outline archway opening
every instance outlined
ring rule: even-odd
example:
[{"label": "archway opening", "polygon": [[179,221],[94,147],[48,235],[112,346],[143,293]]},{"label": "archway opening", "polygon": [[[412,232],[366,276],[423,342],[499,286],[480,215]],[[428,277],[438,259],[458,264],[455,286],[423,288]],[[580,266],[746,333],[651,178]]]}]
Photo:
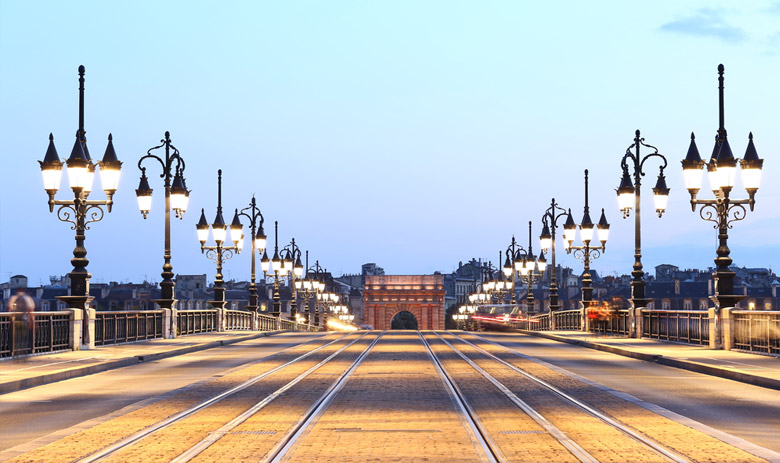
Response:
[{"label": "archway opening", "polygon": [[416,318],[411,312],[405,311],[401,311],[394,316],[391,322],[391,330],[418,330],[418,323]]}]

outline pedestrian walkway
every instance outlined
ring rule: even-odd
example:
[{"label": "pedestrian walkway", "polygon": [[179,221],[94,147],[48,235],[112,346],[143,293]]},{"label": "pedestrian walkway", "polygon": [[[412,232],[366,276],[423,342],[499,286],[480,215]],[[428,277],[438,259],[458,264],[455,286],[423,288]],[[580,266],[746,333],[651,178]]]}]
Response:
[{"label": "pedestrian walkway", "polygon": [[227,345],[275,334],[286,333],[287,331],[260,332],[252,331],[229,331],[204,333],[179,337],[175,339],[159,339],[116,345],[105,346],[90,350],[69,351],[0,360],[0,394],[6,393],[72,378],[137,364],[146,361],[151,361],[216,347]]},{"label": "pedestrian walkway", "polygon": [[578,331],[522,331],[522,333],[533,335],[647,361],[738,381],[774,389],[780,390],[780,357],[735,351],[715,350],[700,346],[654,340],[601,335],[594,333]]}]

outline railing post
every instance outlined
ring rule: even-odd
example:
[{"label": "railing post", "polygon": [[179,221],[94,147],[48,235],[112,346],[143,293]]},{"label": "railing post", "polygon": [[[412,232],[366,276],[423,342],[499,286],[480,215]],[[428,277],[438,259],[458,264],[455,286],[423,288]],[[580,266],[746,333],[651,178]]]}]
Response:
[{"label": "railing post", "polygon": [[81,338],[83,318],[82,309],[65,309],[65,311],[70,313],[69,334],[69,348],[75,351],[80,350],[81,344]]},{"label": "railing post", "polygon": [[170,312],[170,321],[169,319],[170,324],[165,325],[163,329],[167,331],[166,339],[175,339],[177,336],[178,319],[179,315],[179,310],[173,307]]},{"label": "railing post", "polygon": [[550,310],[549,314],[550,320],[550,329],[551,331],[555,331],[557,326],[555,312],[551,310]]},{"label": "railing post", "polygon": [[217,308],[217,327],[216,327],[219,332],[225,331],[225,318],[226,314],[224,309],[222,308]]},{"label": "railing post", "polygon": [[709,330],[709,347],[712,349],[719,349],[723,347],[722,342],[720,338],[721,330],[720,324],[720,320],[718,320],[718,308],[708,308]]},{"label": "railing post", "polygon": [[253,311],[251,314],[251,330],[255,331],[259,331],[258,322],[258,316],[257,312]]},{"label": "railing post", "polygon": [[634,337],[640,339],[643,337],[644,329],[644,320],[643,311],[647,309],[643,308],[635,308],[634,311],[634,315],[635,327],[634,329],[635,333]]},{"label": "railing post", "polygon": [[171,329],[173,321],[176,315],[176,309],[163,308],[163,322],[162,331],[164,339],[171,339],[175,338],[175,331]]},{"label": "railing post", "polygon": [[588,332],[590,329],[590,321],[588,317],[588,308],[584,307],[580,309],[581,314],[580,312],[581,326],[580,331],[583,331]]},{"label": "railing post", "polygon": [[726,308],[721,311],[722,317],[721,321],[722,341],[722,346],[724,350],[731,350],[734,345],[733,321],[732,312],[733,308]]},{"label": "railing post", "polygon": [[636,321],[636,313],[639,309],[632,305],[628,310],[628,336],[631,338],[637,338],[642,336],[637,336],[636,331],[637,324]]},{"label": "railing post", "polygon": [[80,339],[80,349],[84,350],[89,349],[95,349],[95,328],[96,310],[88,308],[83,310],[83,315],[86,320],[82,319],[82,323],[87,322],[87,328],[88,338],[85,344],[83,339]]}]

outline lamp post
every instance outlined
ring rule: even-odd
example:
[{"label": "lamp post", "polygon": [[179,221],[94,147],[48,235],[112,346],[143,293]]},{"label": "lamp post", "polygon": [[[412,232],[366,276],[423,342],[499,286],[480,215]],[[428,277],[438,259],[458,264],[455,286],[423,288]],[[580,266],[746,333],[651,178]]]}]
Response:
[{"label": "lamp post", "polygon": [[234,246],[224,246],[227,235],[227,227],[222,215],[221,187],[222,181],[222,172],[221,168],[218,172],[218,200],[217,213],[211,228],[215,246],[206,246],[205,244],[208,239],[209,225],[206,220],[204,208],[196,228],[201,247],[201,252],[206,254],[207,258],[214,260],[216,264],[216,274],[214,284],[214,300],[208,302],[215,308],[224,309],[226,304],[224,283],[222,271],[223,262],[240,253],[243,247],[243,240],[242,225],[239,219],[237,208],[230,226],[230,239]]},{"label": "lamp post", "polygon": [[[583,244],[577,246],[573,245],[576,235],[577,225],[572,218],[571,209],[568,210],[567,220],[564,225],[564,238],[566,242],[566,253],[574,253],[575,257],[583,261],[584,265],[584,272],[582,276],[582,301],[584,309],[588,309],[592,303],[593,293],[592,281],[590,271],[590,261],[599,257],[604,250],[608,238],[609,226],[603,208],[600,219],[598,224],[594,226],[589,214],[588,187],[588,170],[585,169],[585,198],[584,215],[579,225],[580,233]],[[594,231],[597,231],[597,236],[600,242],[600,246],[592,246],[591,242],[594,236]]]},{"label": "lamp post", "polygon": [[[653,157],[658,157],[663,161],[653,193],[656,212],[660,218],[666,209],[670,189],[666,185],[664,170],[667,166],[667,160],[658,150],[655,146],[644,143],[644,139],[640,135],[640,131],[636,129],[634,141],[626,150],[621,162],[623,173],[620,185],[617,191],[619,206],[625,220],[630,214],[631,208],[635,207],[635,261],[633,266],[631,286],[631,301],[634,308],[645,307],[650,300],[646,298],[645,290],[646,286],[641,258],[641,204],[640,199],[641,179],[645,174],[643,168],[646,161]],[[654,150],[643,157],[640,151],[642,146]],[[629,173],[629,166],[633,167],[633,184]]]},{"label": "lamp post", "polygon": [[532,222],[529,220],[529,242],[527,250],[520,246],[516,246],[514,236],[510,245],[506,251],[506,258],[503,270],[504,274],[508,276],[511,275],[513,283],[517,275],[528,287],[528,293],[526,299],[528,307],[528,316],[534,312],[534,302],[533,287],[536,282],[540,280],[543,275],[546,268],[546,261],[543,251],[537,260],[532,250]]},{"label": "lamp post", "polygon": [[255,198],[253,194],[248,207],[241,209],[238,215],[248,218],[251,232],[252,247],[251,258],[251,267],[249,293],[249,303],[246,308],[253,311],[258,311],[258,300],[256,280],[256,261],[255,250],[258,254],[265,251],[266,243],[266,236],[263,228],[264,218],[259,208],[257,207]]},{"label": "lamp post", "polygon": [[291,282],[290,288],[291,286],[292,295],[290,319],[294,321],[297,319],[297,287],[296,282],[301,279],[304,270],[301,260],[301,251],[295,241],[295,238],[292,238],[290,243],[283,248],[282,251],[283,266],[287,269],[286,273],[290,276]]},{"label": "lamp post", "polygon": [[[71,262],[73,269],[68,275],[70,282],[70,294],[66,296],[58,296],[73,309],[86,309],[93,298],[89,295],[89,281],[91,276],[87,269],[89,261],[86,257],[87,253],[85,246],[85,231],[89,229],[89,223],[101,221],[104,216],[103,205],[110,214],[113,204],[113,196],[117,189],[122,164],[117,158],[112,141],[112,135],[108,134],[108,143],[102,160],[97,163],[100,168],[101,183],[106,196],[106,200],[93,200],[87,199],[92,189],[96,167],[89,154],[87,146],[84,125],[84,66],[79,66],[79,124],[74,145],[70,156],[63,164],[60,160],[53,142],[53,135],[49,134],[49,144],[43,161],[39,161],[45,189],[48,195],[48,202],[50,213],[58,205],[57,216],[60,221],[70,223],[75,231],[76,244]],[[56,200],[55,196],[60,187],[63,165],[66,166],[69,183],[74,198],[70,200]],[[88,344],[90,340],[85,337],[82,342]]]},{"label": "lamp post", "polygon": [[307,268],[307,273],[311,271],[314,275],[312,281],[312,288],[315,298],[315,305],[314,310],[313,323],[315,326],[319,326],[320,319],[319,314],[319,310],[320,306],[319,302],[321,298],[320,294],[324,293],[326,285],[321,279],[322,274],[324,279],[324,269],[322,268],[317,260],[312,268]]},{"label": "lamp post", "polygon": [[287,267],[284,263],[279,254],[278,242],[278,221],[275,221],[275,248],[273,258],[269,260],[265,250],[261,262],[261,266],[265,277],[267,278],[270,271],[273,277],[273,310],[270,315],[281,318],[281,300],[279,292],[280,285],[283,280],[292,269]]},{"label": "lamp post", "polygon": [[[734,307],[744,296],[734,294],[734,272],[728,269],[732,262],[728,245],[728,230],[733,222],[743,220],[747,213],[745,204],[753,211],[755,203],[755,195],[760,185],[763,160],[759,158],[750,132],[747,149],[744,158],[740,160],[735,158],[730,148],[724,123],[724,67],[721,63],[718,67],[719,79],[719,126],[711,159],[707,165],[708,176],[715,199],[698,199],[697,194],[702,185],[702,169],[705,164],[700,158],[693,133],[686,158],[682,162],[685,184],[690,194],[692,211],[696,212],[696,207],[701,205],[700,216],[703,220],[713,222],[718,230],[719,245],[716,252],[715,293],[711,298],[719,312],[721,308]],[[735,184],[738,160],[741,167],[743,184],[748,194],[748,199],[731,199],[731,191]]]},{"label": "lamp post", "polygon": [[560,307],[558,296],[557,276],[556,255],[556,229],[559,227],[557,223],[560,218],[566,215],[566,210],[560,207],[553,197],[550,206],[545,212],[542,217],[543,227],[540,237],[540,246],[543,252],[550,250],[551,254],[550,289],[550,312],[558,311]]},{"label": "lamp post", "polygon": [[318,283],[316,280],[309,276],[309,253],[307,249],[305,253],[306,269],[306,273],[303,277],[296,280],[295,284],[296,292],[300,294],[304,301],[304,313],[303,317],[304,323],[309,324],[312,320],[309,302],[312,297],[316,297],[319,287]]},{"label": "lamp post", "polygon": [[[170,133],[166,131],[165,136],[160,145],[150,148],[145,155],[139,159],[138,166],[141,171],[141,176],[139,186],[136,192],[139,208],[144,219],[146,219],[151,208],[152,196],[152,190],[149,186],[146,168],[141,166],[145,159],[153,159],[159,162],[162,168],[162,173],[160,177],[164,179],[165,197],[164,240],[164,260],[161,286],[161,298],[155,301],[162,309],[172,309],[175,303],[175,287],[173,267],[171,263],[171,227],[170,223],[171,209],[173,209],[176,217],[182,219],[188,204],[189,196],[184,177],[185,163],[178,150],[171,142]],[[155,156],[152,151],[165,147],[165,159]]]}]

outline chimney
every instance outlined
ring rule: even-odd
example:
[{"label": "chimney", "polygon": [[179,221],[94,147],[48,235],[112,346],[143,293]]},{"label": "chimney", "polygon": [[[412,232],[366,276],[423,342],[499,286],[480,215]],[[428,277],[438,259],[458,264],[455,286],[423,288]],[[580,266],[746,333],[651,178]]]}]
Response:
[{"label": "chimney", "polygon": [[674,291],[675,295],[680,295],[680,280],[679,278],[675,278],[674,283]]}]

